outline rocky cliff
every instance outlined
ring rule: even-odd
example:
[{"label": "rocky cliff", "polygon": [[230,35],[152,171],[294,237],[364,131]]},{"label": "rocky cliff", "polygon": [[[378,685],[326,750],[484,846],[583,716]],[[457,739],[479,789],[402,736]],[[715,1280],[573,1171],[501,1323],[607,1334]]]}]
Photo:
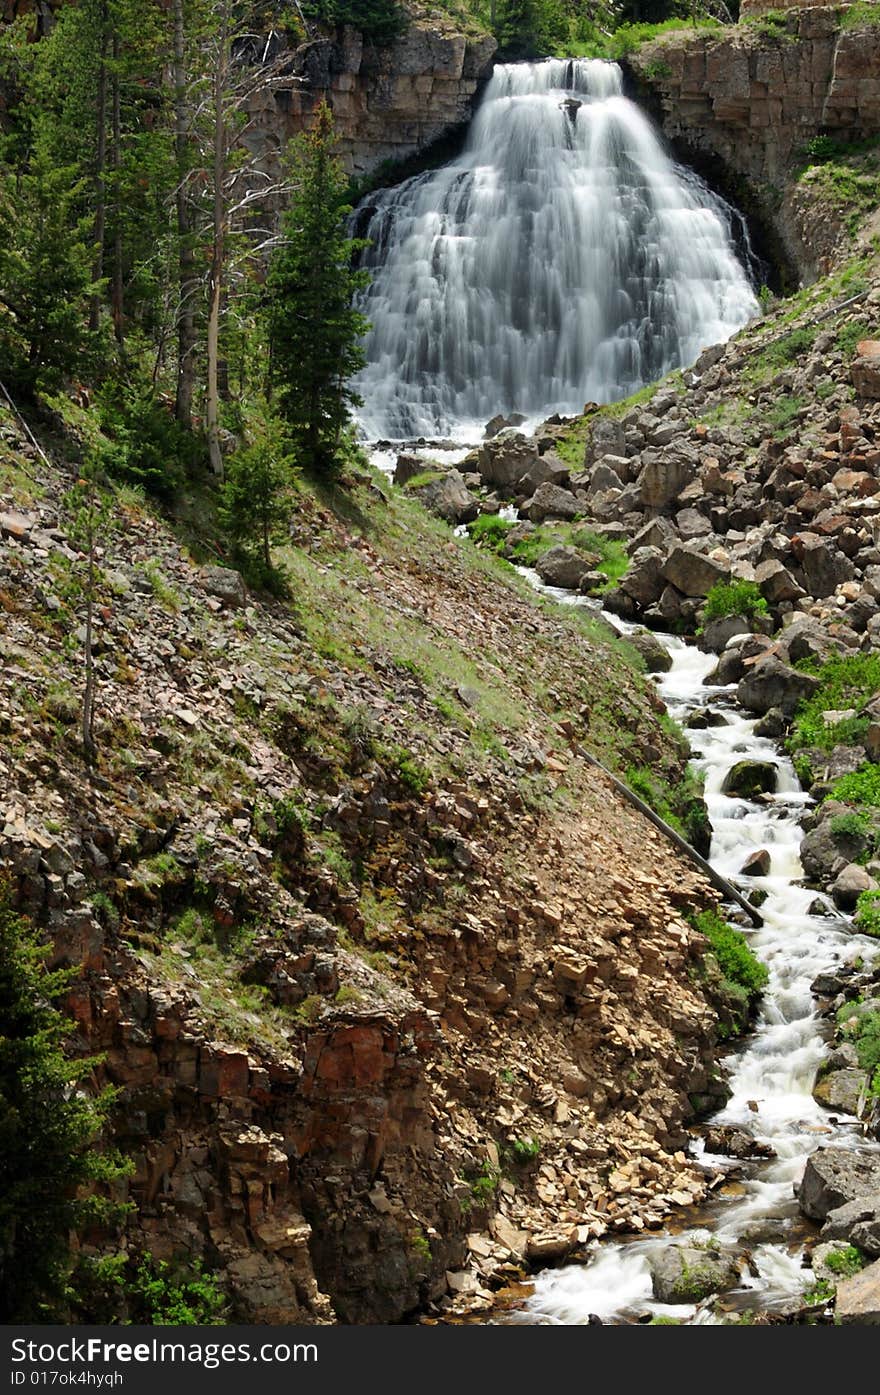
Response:
[{"label": "rocky cliff", "polygon": [[676,148],[710,179],[776,231],[783,252],[798,274],[811,280],[828,268],[845,232],[838,210],[793,181],[797,166],[807,161],[807,142],[821,134],[845,143],[863,140],[880,133],[880,26],[841,27],[840,10],[832,7],[795,8],[776,24],[757,22],[687,35],[681,32],[644,46],[630,59],[632,70]]}]

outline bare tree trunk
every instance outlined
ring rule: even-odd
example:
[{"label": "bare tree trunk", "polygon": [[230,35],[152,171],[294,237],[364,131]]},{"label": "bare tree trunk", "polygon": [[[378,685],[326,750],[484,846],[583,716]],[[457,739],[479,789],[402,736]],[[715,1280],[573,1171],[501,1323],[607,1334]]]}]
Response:
[{"label": "bare tree trunk", "polygon": [[209,305],[206,342],[207,364],[206,397],[206,425],[211,471],[219,477],[224,473],[219,434],[219,400],[218,381],[219,335],[222,300],[226,223],[224,180],[226,168],[226,127],[224,109],[229,6],[227,2],[223,9],[218,41],[213,90],[214,109],[213,159],[213,238],[209,285]]},{"label": "bare tree trunk", "polygon": [[[104,247],[106,216],[106,151],[107,143],[106,120],[107,92],[107,4],[102,4],[100,11],[100,21],[101,27],[96,116],[95,193],[95,214],[93,235],[95,246],[95,253],[93,265],[93,279],[96,283],[102,279],[104,267]],[[100,296],[97,292],[91,299],[89,323],[90,330],[94,331],[98,329],[100,317]]]},{"label": "bare tree trunk", "polygon": [[112,294],[111,300],[114,332],[120,351],[120,357],[124,357],[123,274],[122,203],[120,187],[121,143],[121,122],[119,70],[120,44],[118,31],[114,30],[112,43],[113,65],[112,90],[112,145],[111,162],[114,179],[114,240]]},{"label": "bare tree trunk", "polygon": [[82,706],[82,741],[85,761],[89,768],[93,767],[97,755],[94,737],[94,691],[95,687],[94,660],[92,651],[95,580],[95,556],[94,481],[90,476],[88,490],[87,517],[87,550],[88,566],[86,591],[85,658],[85,681]]},{"label": "bare tree trunk", "polygon": [[197,284],[195,256],[192,241],[192,219],[185,179],[189,163],[189,113],[187,99],[184,0],[173,0],[173,68],[175,127],[175,148],[177,171],[176,211],[178,242],[179,305],[177,322],[178,358],[175,414],[179,423],[187,429],[192,429],[192,406],[195,376],[195,346],[196,342],[195,303]]}]

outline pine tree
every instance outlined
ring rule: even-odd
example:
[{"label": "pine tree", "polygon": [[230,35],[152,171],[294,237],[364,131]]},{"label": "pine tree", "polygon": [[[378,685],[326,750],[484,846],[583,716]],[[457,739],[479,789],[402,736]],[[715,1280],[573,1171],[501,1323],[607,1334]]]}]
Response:
[{"label": "pine tree", "polygon": [[46,948],[33,928],[11,909],[7,887],[0,885],[0,1315],[5,1322],[44,1321],[63,1313],[62,1300],[70,1267],[69,1236],[91,1219],[105,1219],[114,1212],[96,1198],[79,1196],[80,1189],[100,1181],[113,1181],[127,1170],[114,1155],[95,1151],[94,1140],[106,1116],[110,1095],[89,1096],[76,1087],[92,1072],[93,1060],[68,1061],[61,1048],[72,1024],[54,1004],[70,985],[71,970],[48,970],[45,965]]},{"label": "pine tree", "polygon": [[27,172],[16,177],[10,173],[0,174],[0,356],[11,365],[10,377],[24,388],[55,388],[65,376],[85,369],[84,354],[97,343],[88,330],[88,306],[96,290],[92,277],[93,248],[90,242],[91,217],[76,215],[76,204],[83,190],[70,166],[53,166],[48,155],[38,149]]},{"label": "pine tree", "polygon": [[347,179],[338,160],[333,156],[334,134],[330,108],[321,102],[314,127],[295,140],[291,173],[295,192],[283,222],[280,244],[272,259],[268,279],[271,382],[280,413],[285,420],[298,463],[312,470],[325,470],[333,466],[351,407],[360,402],[349,381],[364,361],[360,340],[369,326],[352,302],[356,292],[366,284],[366,274],[353,269],[353,256],[362,244],[348,236],[345,223]]},{"label": "pine tree", "polygon": [[281,430],[277,423],[270,423],[254,443],[236,452],[227,468],[220,513],[221,522],[231,541],[246,553],[257,551],[268,579],[273,572],[271,546],[281,535],[290,513],[287,495],[291,480],[291,461],[285,453]]}]

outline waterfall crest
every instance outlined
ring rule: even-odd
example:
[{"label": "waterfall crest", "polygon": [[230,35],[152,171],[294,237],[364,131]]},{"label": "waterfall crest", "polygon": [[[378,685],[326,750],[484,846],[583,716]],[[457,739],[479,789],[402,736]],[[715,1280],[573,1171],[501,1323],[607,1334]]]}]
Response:
[{"label": "waterfall crest", "polygon": [[492,414],[517,411],[528,417],[579,411],[586,400],[613,401],[697,357],[702,348],[728,338],[758,310],[754,294],[734,247],[732,211],[695,174],[669,160],[644,113],[624,96],[618,65],[597,60],[549,60],[496,67],[471,126],[465,151],[449,164],[372,195],[360,229],[372,242],[364,258],[373,278],[362,306],[372,325],[366,340],[367,365],[354,384],[365,400],[359,419],[367,437],[475,436]]}]

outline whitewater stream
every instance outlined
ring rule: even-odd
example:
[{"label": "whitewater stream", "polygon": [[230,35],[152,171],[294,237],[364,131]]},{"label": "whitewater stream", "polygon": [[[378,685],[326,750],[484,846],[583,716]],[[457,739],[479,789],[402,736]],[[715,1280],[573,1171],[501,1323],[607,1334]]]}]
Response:
[{"label": "whitewater stream", "polygon": [[621,69],[597,59],[497,65],[471,124],[464,152],[453,162],[368,197],[356,214],[356,231],[371,240],[363,261],[372,278],[361,307],[373,326],[365,339],[366,366],[353,383],[365,401],[358,418],[366,440],[429,438],[479,439],[486,421],[497,413],[519,412],[529,421],[582,410],[586,401],[614,401],[679,366],[691,364],[706,346],[725,340],[757,313],[757,302],[736,248],[750,257],[744,221],[691,171],[671,161],[646,115],[623,95]]},{"label": "whitewater stream", "polygon": [[[811,1089],[826,1047],[810,984],[816,975],[864,954],[873,959],[877,942],[853,934],[849,921],[829,908],[830,915],[809,914],[817,893],[800,886],[800,819],[807,800],[789,760],[769,740],[755,736],[755,721],[737,706],[734,689],[703,684],[717,658],[672,636],[659,635],[673,660],[670,671],[658,677],[658,687],[673,716],[682,722],[697,708],[710,708],[725,718],[725,725],[689,730],[693,767],[705,777],[705,795],[713,832],[709,861],[741,890],[764,889],[764,928],[746,931],[753,949],[769,970],[769,980],[753,1035],[727,1061],[732,1098],[711,1123],[740,1125],[776,1151],[776,1160],[736,1165],[746,1171],[737,1196],[719,1198],[688,1214],[688,1228],[677,1230],[674,1239],[704,1241],[711,1234],[725,1249],[750,1251],[753,1273],[743,1280],[743,1288],[722,1298],[724,1309],[773,1310],[812,1285],[812,1271],[802,1265],[805,1231],[793,1193],[808,1154],[821,1143],[866,1148],[856,1120],[831,1114],[812,1099]],[[654,1302],[647,1255],[673,1242],[669,1233],[657,1232],[649,1238],[600,1244],[592,1262],[541,1272],[520,1321],[579,1324],[595,1315],[606,1321],[627,1321],[651,1312],[696,1324],[722,1322],[712,1299],[698,1306]],[[778,772],[776,793],[759,804],[721,793],[725,775],[742,758],[773,762]],[[768,876],[740,878],[739,871],[749,854],[764,847],[772,857]],[[698,1143],[697,1156],[709,1170],[734,1166],[732,1160],[706,1153]],[[615,617],[606,616],[618,629],[630,629]],[[576,598],[554,590],[557,599],[572,601]]]}]

